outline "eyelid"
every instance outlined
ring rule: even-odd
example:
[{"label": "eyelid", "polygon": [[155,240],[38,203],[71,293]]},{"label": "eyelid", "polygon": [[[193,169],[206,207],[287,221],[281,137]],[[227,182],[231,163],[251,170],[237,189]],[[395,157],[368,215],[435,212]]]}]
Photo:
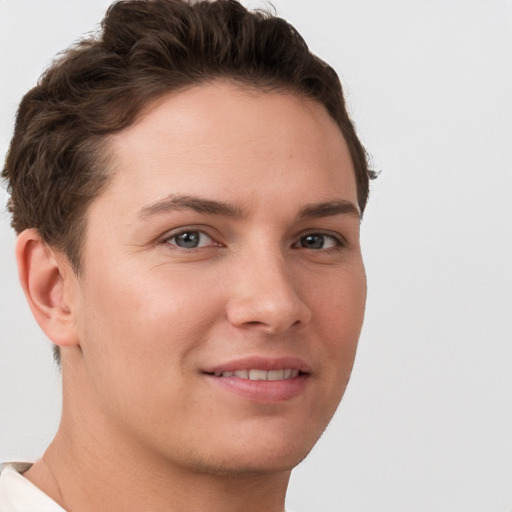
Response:
[{"label": "eyelid", "polygon": [[[191,226],[182,226],[178,227],[166,232],[163,236],[159,237],[159,243],[167,244],[180,250],[188,251],[188,252],[206,247],[210,247],[223,246],[217,239],[219,238],[211,234],[209,229],[205,226],[189,225]],[[209,244],[205,246],[193,248],[186,248],[180,247],[176,244],[171,244],[170,241],[180,235],[188,232],[196,232],[201,234],[209,238],[213,243]]]},{"label": "eyelid", "polygon": [[[300,240],[300,239],[309,235],[318,235],[331,238],[337,243],[336,247],[325,249],[315,249],[318,251],[325,250],[331,250],[340,249],[348,246],[348,242],[346,238],[342,235],[340,233],[328,230],[316,229],[311,229],[303,232],[298,235],[296,240],[292,246],[296,246]],[[300,248],[308,249],[304,247],[300,247]]]}]

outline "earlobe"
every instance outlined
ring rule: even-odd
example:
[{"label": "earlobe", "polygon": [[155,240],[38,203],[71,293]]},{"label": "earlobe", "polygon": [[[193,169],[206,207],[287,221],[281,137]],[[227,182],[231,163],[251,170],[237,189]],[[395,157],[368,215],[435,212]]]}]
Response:
[{"label": "earlobe", "polygon": [[31,310],[38,324],[52,342],[60,346],[69,346],[78,344],[72,305],[72,295],[69,291],[71,287],[70,279],[76,281],[76,277],[66,257],[57,250],[49,247],[35,229],[27,229],[18,236],[16,250],[19,278]]}]

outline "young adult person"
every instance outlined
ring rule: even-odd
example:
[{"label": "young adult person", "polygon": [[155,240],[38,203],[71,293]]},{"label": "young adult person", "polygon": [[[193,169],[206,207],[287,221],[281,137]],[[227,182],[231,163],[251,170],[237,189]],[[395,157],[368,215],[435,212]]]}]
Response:
[{"label": "young adult person", "polygon": [[359,225],[367,199],[369,173],[365,154],[346,111],[340,82],[334,70],[310,52],[300,35],[285,21],[265,12],[250,12],[235,1],[136,0],[113,3],[103,20],[101,33],[82,41],[60,57],[22,100],[3,174],[8,184],[13,227],[19,235],[16,250],[21,283],[34,316],[55,347],[55,355],[62,367],[63,405],[60,428],[42,458],[29,467],[6,465],[0,477],[0,511],[208,511],[283,512],[290,471],[308,454],[334,414],[349,379],[364,314],[366,283],[359,241]]}]

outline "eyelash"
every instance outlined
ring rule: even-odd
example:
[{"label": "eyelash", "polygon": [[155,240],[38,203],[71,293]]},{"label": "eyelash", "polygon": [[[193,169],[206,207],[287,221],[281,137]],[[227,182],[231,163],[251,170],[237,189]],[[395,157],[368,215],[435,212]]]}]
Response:
[{"label": "eyelash", "polygon": [[183,229],[166,237],[163,241],[164,243],[175,246],[179,249],[187,251],[191,251],[203,248],[201,246],[197,247],[180,247],[177,243],[173,244],[169,243],[173,240],[176,240],[178,237],[186,235],[199,234],[207,237],[211,241],[215,243],[206,245],[208,246],[221,246],[221,244],[215,242],[214,238],[212,237],[202,230],[198,229],[191,228],[189,229]]},{"label": "eyelash", "polygon": [[[179,249],[188,252],[201,249],[205,247],[222,247],[222,244],[215,242],[214,238],[201,229],[189,228],[191,229],[183,229],[177,232],[171,234],[163,239],[162,242],[166,244],[172,245]],[[316,231],[312,231],[300,235],[297,241],[292,244],[292,248],[302,249],[309,249],[315,251],[331,252],[344,248],[347,244],[345,239],[341,235],[328,232]],[[179,236],[197,234],[205,236],[213,243],[201,246],[193,247],[180,247],[177,243],[171,244],[171,241],[176,240]],[[323,237],[325,244],[326,239],[334,242],[333,247],[323,248],[325,247],[316,248],[306,247],[297,245],[309,236]]]},{"label": "eyelash", "polygon": [[[325,252],[328,252],[342,249],[347,245],[345,239],[341,235],[335,234],[328,232],[317,231],[313,231],[308,233],[303,234],[299,237],[298,241],[293,244],[294,247],[301,241],[311,236],[324,237],[324,243],[326,239],[330,239],[334,242],[334,246],[326,248],[322,247],[322,248],[315,249],[309,248],[313,250],[321,250]],[[308,247],[301,247],[307,250]]]}]

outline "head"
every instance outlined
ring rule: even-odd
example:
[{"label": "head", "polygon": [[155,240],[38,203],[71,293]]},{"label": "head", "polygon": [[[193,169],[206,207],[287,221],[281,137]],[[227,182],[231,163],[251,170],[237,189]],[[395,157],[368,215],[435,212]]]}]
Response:
[{"label": "head", "polygon": [[[348,380],[364,310],[365,284],[354,219],[358,222],[367,202],[369,173],[365,153],[346,110],[340,82],[333,69],[311,53],[296,30],[283,20],[264,12],[249,12],[236,2],[225,0],[188,3],[176,0],[118,1],[108,11],[99,34],[79,43],[60,57],[21,102],[3,175],[8,181],[13,228],[19,233],[33,228],[56,257],[66,260],[74,280],[65,292],[95,306],[73,320],[79,333],[91,341],[121,331],[127,319],[114,310],[101,321],[102,313],[122,301],[143,319],[168,318],[158,309],[166,292],[159,284],[173,265],[184,265],[177,278],[186,287],[193,276],[206,272],[193,287],[196,298],[204,284],[206,297],[215,288],[221,295],[209,298],[205,311],[198,306],[199,323],[185,336],[191,345],[178,345],[174,367],[193,374],[198,369],[211,380],[231,354],[216,341],[188,355],[200,333],[210,333],[215,340],[235,338],[256,339],[258,351],[279,359],[282,350],[269,348],[269,340],[278,340],[288,355],[297,337],[301,360],[313,361],[313,371],[306,365],[299,370],[315,383],[316,365],[326,377],[318,379],[317,389],[305,401],[305,409],[319,417],[306,437],[310,448],[333,414]],[[187,253],[165,267],[154,252],[135,273],[139,275],[155,267],[153,297],[134,292],[143,282],[132,282],[120,296],[98,295],[98,288],[112,276],[112,289],[123,280],[121,271],[131,273],[120,252],[118,266],[99,241],[116,239],[117,228],[112,228],[116,216],[133,215],[130,221],[176,210],[232,219],[218,227],[189,228],[189,232],[157,233],[159,228],[140,228],[130,254],[169,244]],[[245,290],[226,287],[221,275],[228,269],[243,276],[243,259],[259,252],[255,239],[284,245],[289,235],[289,247],[300,251],[287,271],[271,259],[259,271],[276,272],[276,288],[266,310],[246,306]],[[330,220],[309,241],[309,220],[352,218],[348,245],[354,249],[343,271],[336,273],[342,259],[322,244],[343,246]],[[101,347],[93,341],[82,352],[90,361],[103,361],[92,373],[108,373],[105,365],[129,364],[128,346]],[[281,418],[270,406],[263,415],[285,439],[301,416],[291,408]],[[213,143],[201,137],[216,130],[214,124],[189,133],[195,140],[185,137],[190,121],[203,113],[226,127]],[[257,431],[261,417],[259,406],[240,413],[241,439]],[[197,300],[178,292],[172,296],[175,319],[188,318],[180,309],[193,312]],[[150,349],[156,363],[170,356],[167,348],[149,341],[147,348],[132,345],[136,357],[142,360]],[[208,271],[226,246],[241,247],[236,259],[223,269]],[[192,152],[206,153],[208,173],[184,172]],[[274,186],[293,195],[289,210],[273,210],[280,196],[270,197]],[[347,314],[346,342],[336,346],[339,318]],[[262,161],[276,154],[261,171],[243,164],[253,154]],[[286,167],[280,150],[281,140],[295,162],[299,152],[303,162]],[[170,181],[162,172],[175,157],[181,170]],[[320,244],[321,254],[295,259],[309,244]],[[319,350],[308,348],[308,332],[324,339]],[[106,276],[94,265],[97,258],[110,263],[112,271]],[[167,199],[154,201],[156,191],[175,183],[176,190],[166,190]],[[137,215],[124,209],[136,188]],[[216,413],[199,402],[197,416]],[[257,147],[258,133],[269,147],[268,154]],[[155,430],[166,426],[159,423],[160,411],[153,409]],[[236,145],[228,162],[221,162],[229,146]],[[343,368],[328,368],[328,362],[344,360]],[[338,159],[344,174],[339,180],[334,172]],[[199,427],[190,436],[202,439],[205,434]],[[227,411],[233,406],[230,399],[219,405]],[[305,173],[296,186],[293,172]],[[222,196],[232,185],[236,197]],[[243,358],[254,350],[236,350]],[[142,436],[144,425],[131,425]],[[287,120],[298,125],[288,133]],[[238,176],[230,166],[230,161],[237,162]],[[229,328],[216,321],[226,316]],[[137,173],[148,162],[147,175]],[[268,255],[261,253],[258,261],[263,265]],[[281,272],[289,282],[279,286]],[[313,150],[306,151],[310,132]],[[182,223],[196,226],[196,217]],[[310,321],[318,312],[316,330]],[[178,324],[176,328],[187,330],[190,324]],[[155,342],[165,336],[155,331]],[[245,260],[248,270],[256,262]],[[144,230],[154,231],[151,241]],[[269,313],[269,323],[259,319]],[[336,191],[336,197],[327,197],[329,191]],[[201,271],[187,274],[197,265]],[[297,362],[281,363],[295,368]],[[118,248],[127,243],[119,238]],[[76,362],[76,350],[69,359]],[[245,365],[259,366],[258,360]],[[125,341],[133,331],[124,332]],[[229,422],[219,428],[231,429]],[[81,371],[87,374],[87,361]]]}]

